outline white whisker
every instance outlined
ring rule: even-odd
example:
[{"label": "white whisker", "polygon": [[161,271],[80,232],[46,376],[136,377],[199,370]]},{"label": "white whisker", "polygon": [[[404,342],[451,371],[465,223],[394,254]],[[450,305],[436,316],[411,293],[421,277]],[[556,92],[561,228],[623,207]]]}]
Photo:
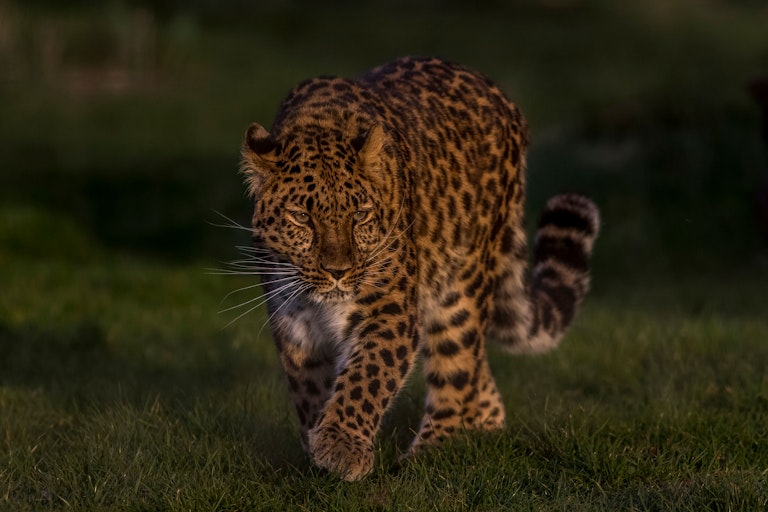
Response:
[{"label": "white whisker", "polygon": [[249,263],[251,262],[262,263],[271,267],[297,268],[294,264],[286,261],[274,261],[274,252],[264,249],[260,249],[258,252],[245,250],[249,248],[243,246],[235,247],[239,250],[244,259],[235,260],[233,263]]},{"label": "white whisker", "polygon": [[208,224],[217,227],[244,230],[250,233],[252,232],[252,228],[243,226],[229,217],[220,212],[216,210],[212,210],[217,214],[230,223],[228,224],[217,224],[209,221]]},{"label": "white whisker", "polygon": [[280,311],[292,302],[293,302],[298,295],[311,288],[311,285],[305,283],[301,286],[300,286],[288,296],[276,310],[269,315],[257,334],[257,338],[260,337],[263,330]]},{"label": "white whisker", "polygon": [[382,255],[382,257],[375,261],[368,263],[365,268],[367,271],[373,270],[377,271],[381,271],[383,267],[392,262],[392,258],[393,254],[391,251],[387,253]]},{"label": "white whisker", "polygon": [[366,259],[366,263],[370,261],[383,251],[390,247],[394,242],[405,234],[415,222],[415,219],[410,222],[399,234],[392,236],[393,233],[396,227],[403,209],[403,203],[401,206],[391,228],[390,229],[376,247],[374,248]]},{"label": "white whisker", "polygon": [[[248,314],[282,294],[287,296],[278,308],[267,320],[291,302],[295,300],[298,295],[312,287],[300,279],[300,268],[288,261],[275,261],[277,257],[273,251],[264,247],[241,245],[234,246],[244,258],[228,262],[222,262],[223,268],[206,268],[207,273],[214,275],[257,276],[261,278],[261,282],[245,286],[232,291],[225,295],[221,302],[223,303],[234,294],[257,288],[265,289],[266,285],[280,285],[275,288],[232,306],[218,311],[221,314],[242,308],[248,308],[226,324],[225,328],[230,326]],[[219,211],[213,211],[226,222],[222,223],[207,222],[211,225],[218,227],[241,230],[253,233],[252,229],[241,224]]]},{"label": "white whisker", "polygon": [[[258,303],[239,315],[228,323],[225,328],[229,327],[240,319],[249,314],[264,304],[267,303],[270,297],[260,296],[265,299]],[[311,287],[309,284],[299,284],[297,290],[293,291],[289,297],[289,299],[293,299],[297,294]],[[277,290],[274,290],[267,295],[273,296],[275,291],[283,291],[292,286],[297,286],[297,283],[290,283],[281,287]],[[288,301],[286,299],[278,310],[282,308]],[[271,314],[269,318],[273,317]],[[260,329],[258,336],[261,332]]]},{"label": "white whisker", "polygon": [[[255,284],[242,287],[237,289],[230,292],[221,300],[220,304],[224,302],[228,298],[232,295],[243,291],[259,287],[263,287],[266,283],[261,282]],[[296,279],[294,275],[290,277],[287,277],[270,281],[270,283],[276,283],[294,280]]]},{"label": "white whisker", "polygon": [[249,300],[219,311],[220,314],[236,309],[243,307],[256,301],[261,301],[254,308],[264,303],[272,297],[278,294],[291,287],[296,285],[297,280],[292,279],[288,283],[281,286],[277,288],[257,296]]},{"label": "white whisker", "polygon": [[233,270],[221,269],[208,269],[208,274],[213,275],[237,275],[248,276],[252,275],[259,276],[285,276],[298,275],[297,271],[276,271],[268,269],[241,270],[231,269]]},{"label": "white whisker", "polygon": [[272,274],[284,274],[292,272],[298,274],[299,268],[292,264],[288,263],[275,263],[269,260],[241,259],[230,262],[222,262],[222,264],[230,268],[219,269],[211,268],[205,269],[211,272],[228,274],[235,273],[240,274],[244,271],[260,273],[265,275]]},{"label": "white whisker", "polygon": [[[392,245],[400,238],[405,235],[409,228],[413,225],[414,221],[413,221],[396,235],[390,237],[389,235],[383,239],[379,246],[376,247],[366,259],[366,263],[370,263],[383,253],[391,248]],[[387,238],[390,238],[388,241]]]},{"label": "white whisker", "polygon": [[243,252],[254,253],[271,254],[272,252],[268,249],[261,247],[256,247],[248,245],[249,246],[238,245],[234,247]]},{"label": "white whisker", "polygon": [[295,265],[288,263],[276,263],[264,258],[250,258],[235,260],[224,264],[231,266],[254,266],[261,265],[261,268],[271,268],[280,270],[287,269],[297,269]]},{"label": "white whisker", "polygon": [[298,269],[292,268],[275,268],[265,265],[238,263],[227,263],[228,268],[218,269],[208,269],[210,270],[228,273],[249,272],[258,272],[269,275],[270,274],[284,274],[291,273],[298,274]]}]

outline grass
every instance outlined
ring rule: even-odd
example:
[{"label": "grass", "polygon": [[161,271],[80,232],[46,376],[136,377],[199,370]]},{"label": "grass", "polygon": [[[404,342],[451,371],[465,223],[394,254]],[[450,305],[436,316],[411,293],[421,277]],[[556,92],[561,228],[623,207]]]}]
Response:
[{"label": "grass", "polygon": [[[252,338],[264,318],[259,313],[226,330],[216,312],[219,298],[237,284],[207,274],[198,265],[171,266],[104,253],[95,248],[85,260],[42,257],[2,265],[3,294],[0,303],[0,375],[0,429],[2,433],[0,502],[14,510],[302,510],[435,510],[576,509],[696,510],[757,509],[768,505],[766,435],[764,427],[768,419],[767,326],[760,302],[767,280],[740,279],[727,285],[714,281],[651,285],[628,295],[622,291],[598,293],[590,299],[565,344],[555,353],[535,358],[511,358],[494,350],[492,364],[509,412],[509,427],[500,434],[463,437],[417,461],[397,467],[396,452],[417,422],[424,385],[415,377],[389,418],[379,442],[376,474],[351,485],[311,468],[299,449],[297,428],[269,338]],[[82,247],[84,234],[71,232],[69,240]],[[696,310],[689,309],[691,295],[700,301]],[[54,219],[39,218],[46,227]]]},{"label": "grass", "polygon": [[[768,252],[758,233],[751,199],[767,165],[756,113],[743,91],[744,81],[768,65],[764,8],[698,1],[615,4],[598,0],[551,3],[531,2],[469,10],[454,2],[438,12],[420,3],[407,12],[351,5],[339,11],[275,5],[258,11],[212,10],[206,2],[167,3],[155,18],[143,18],[120,3],[66,10],[36,2],[28,9],[0,2],[5,38],[0,38],[0,62],[8,71],[0,84],[0,510],[758,510],[768,508],[768,376]],[[596,249],[594,289],[561,349],[545,356],[512,358],[493,349],[491,363],[507,407],[508,426],[502,433],[463,436],[411,463],[396,463],[420,417],[425,384],[415,375],[387,418],[378,442],[375,473],[361,482],[346,484],[312,467],[300,450],[297,426],[261,309],[228,326],[238,312],[216,313],[253,295],[228,292],[253,283],[246,279],[211,275],[206,269],[234,256],[233,244],[248,243],[244,233],[212,227],[218,210],[247,223],[248,208],[236,170],[238,140],[249,121],[268,122],[280,98],[295,81],[320,73],[352,74],[402,53],[438,53],[475,66],[498,80],[523,107],[532,124],[528,206],[533,220],[549,194],[568,189],[589,193],[600,204],[605,225]],[[130,77],[125,90],[83,89],[72,71],[98,73],[116,66]],[[63,54],[52,72],[40,58],[40,27],[51,27]],[[122,39],[147,27],[155,29],[156,39]],[[126,40],[141,50],[130,54]]]}]

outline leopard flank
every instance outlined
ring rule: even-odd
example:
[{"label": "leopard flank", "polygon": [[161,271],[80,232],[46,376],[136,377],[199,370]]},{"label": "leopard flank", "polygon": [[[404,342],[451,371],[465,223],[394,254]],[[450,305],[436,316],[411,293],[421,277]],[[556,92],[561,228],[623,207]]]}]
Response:
[{"label": "leopard flank", "polygon": [[287,377],[289,392],[297,410],[303,446],[315,464],[352,481],[370,473],[374,462],[374,441],[383,417],[420,356],[427,384],[425,412],[410,452],[441,441],[461,429],[500,429],[505,421],[504,407],[486,358],[486,339],[495,340],[514,353],[538,353],[556,347],[588,290],[590,257],[599,226],[598,208],[587,198],[572,194],[556,196],[548,202],[541,217],[533,249],[533,268],[529,272],[524,210],[527,127],[521,113],[489,79],[462,66],[436,59],[407,57],[377,68],[356,79],[321,77],[300,83],[284,100],[270,131],[255,123],[247,130],[242,147],[242,168],[254,206],[249,269],[260,274],[272,332]]}]

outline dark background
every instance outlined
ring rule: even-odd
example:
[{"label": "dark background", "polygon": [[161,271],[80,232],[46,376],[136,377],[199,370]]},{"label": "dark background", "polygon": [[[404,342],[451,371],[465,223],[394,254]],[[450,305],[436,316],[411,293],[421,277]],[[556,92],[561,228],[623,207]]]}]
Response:
[{"label": "dark background", "polygon": [[234,244],[247,242],[247,233],[211,226],[221,221],[217,210],[247,225],[249,209],[237,171],[240,137],[251,121],[269,125],[281,99],[297,81],[321,74],[353,75],[403,54],[434,54],[472,66],[497,81],[530,119],[532,147],[529,162],[529,208],[531,220],[549,195],[568,189],[590,194],[600,203],[604,219],[603,236],[597,248],[596,267],[606,280],[624,282],[744,270],[766,273],[765,197],[760,211],[760,191],[766,187],[766,154],[760,138],[760,111],[748,90],[749,83],[768,73],[768,8],[759,1],[631,1],[571,0],[369,2],[209,1],[3,1],[0,7],[0,211],[5,219],[3,247],[20,257],[74,251],[78,240],[57,239],[57,224],[74,226],[107,250],[179,262],[231,258]]}]

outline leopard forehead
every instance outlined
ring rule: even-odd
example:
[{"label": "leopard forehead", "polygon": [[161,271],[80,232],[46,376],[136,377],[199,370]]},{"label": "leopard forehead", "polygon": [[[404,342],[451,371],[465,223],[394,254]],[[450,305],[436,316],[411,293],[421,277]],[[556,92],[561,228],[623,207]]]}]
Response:
[{"label": "leopard forehead", "polygon": [[362,208],[368,208],[376,200],[377,192],[373,185],[359,169],[357,156],[350,142],[341,137],[338,133],[331,132],[325,136],[318,134],[290,138],[282,150],[282,156],[277,165],[279,172],[275,174],[262,199],[272,202],[283,208],[304,211],[322,217],[332,217]]}]

